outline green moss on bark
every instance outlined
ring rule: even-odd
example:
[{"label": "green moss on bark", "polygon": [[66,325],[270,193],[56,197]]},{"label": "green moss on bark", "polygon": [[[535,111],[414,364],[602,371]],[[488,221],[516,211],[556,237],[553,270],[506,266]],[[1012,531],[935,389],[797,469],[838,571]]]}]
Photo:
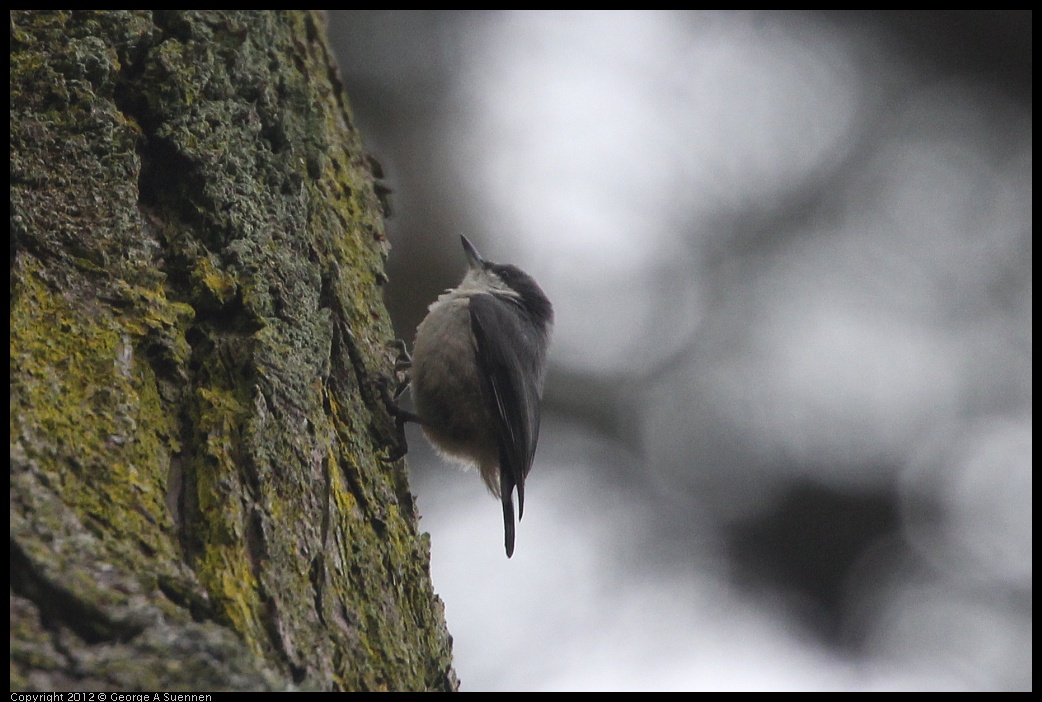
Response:
[{"label": "green moss on bark", "polygon": [[372,179],[316,14],[308,12],[12,12],[11,87],[11,380],[12,566],[12,688],[143,689],[178,688],[454,689],[450,640],[429,578],[427,537],[419,533],[404,468],[382,463],[392,431],[374,385],[391,367],[386,345],[392,334],[379,287],[387,247]]}]

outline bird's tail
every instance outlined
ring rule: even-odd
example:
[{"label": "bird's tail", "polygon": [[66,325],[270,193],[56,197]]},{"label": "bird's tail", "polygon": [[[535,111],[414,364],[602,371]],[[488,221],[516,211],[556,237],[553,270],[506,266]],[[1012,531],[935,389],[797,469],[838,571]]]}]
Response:
[{"label": "bird's tail", "polygon": [[505,536],[505,544],[506,554],[508,558],[512,557],[514,551],[515,537],[515,527],[513,497],[512,495],[514,488],[513,482],[505,471],[500,470],[500,493],[503,509]]}]

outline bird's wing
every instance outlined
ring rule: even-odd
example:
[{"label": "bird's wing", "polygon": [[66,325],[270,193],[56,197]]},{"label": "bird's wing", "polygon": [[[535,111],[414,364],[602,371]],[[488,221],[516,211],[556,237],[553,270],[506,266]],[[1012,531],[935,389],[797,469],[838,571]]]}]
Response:
[{"label": "bird's wing", "polygon": [[483,396],[495,419],[500,458],[500,485],[503,504],[507,554],[512,554],[514,533],[512,492],[516,486],[518,494],[518,520],[523,516],[525,479],[531,468],[539,433],[539,367],[542,361],[525,348],[529,346],[536,348],[537,344],[523,345],[509,342],[525,335],[524,311],[512,303],[487,294],[471,296],[469,308],[479,368],[485,369],[481,379]]}]

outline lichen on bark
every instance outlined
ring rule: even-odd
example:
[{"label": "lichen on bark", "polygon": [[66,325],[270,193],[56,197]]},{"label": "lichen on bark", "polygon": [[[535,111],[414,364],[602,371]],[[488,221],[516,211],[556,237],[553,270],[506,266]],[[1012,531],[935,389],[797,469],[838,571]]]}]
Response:
[{"label": "lichen on bark", "polygon": [[384,462],[394,435],[375,384],[392,369],[387,344],[392,335],[380,288],[387,247],[373,178],[325,40],[321,17],[311,12],[21,11],[11,13],[11,689],[456,689],[442,607],[429,582],[429,540],[419,531],[404,465]]}]

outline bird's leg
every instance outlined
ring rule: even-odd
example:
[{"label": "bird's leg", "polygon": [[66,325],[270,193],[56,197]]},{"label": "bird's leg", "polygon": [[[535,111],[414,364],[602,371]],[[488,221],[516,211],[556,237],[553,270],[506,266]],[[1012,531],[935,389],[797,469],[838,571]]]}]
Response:
[{"label": "bird's leg", "polygon": [[422,423],[418,415],[398,407],[397,401],[409,385],[410,380],[408,372],[412,362],[403,340],[398,339],[390,344],[399,351],[394,366],[394,388],[393,393],[390,387],[390,379],[384,376],[378,379],[377,385],[387,412],[395,421],[396,444],[387,458],[387,462],[396,462],[405,456],[408,452],[408,446],[404,428],[406,423],[410,421],[418,423]]},{"label": "bird's leg", "polygon": [[412,364],[412,360],[406,348],[405,342],[399,338],[390,343],[399,352],[395,359],[394,368],[397,383],[392,399],[397,400],[402,395],[410,383],[410,377],[408,372],[411,368]]}]

